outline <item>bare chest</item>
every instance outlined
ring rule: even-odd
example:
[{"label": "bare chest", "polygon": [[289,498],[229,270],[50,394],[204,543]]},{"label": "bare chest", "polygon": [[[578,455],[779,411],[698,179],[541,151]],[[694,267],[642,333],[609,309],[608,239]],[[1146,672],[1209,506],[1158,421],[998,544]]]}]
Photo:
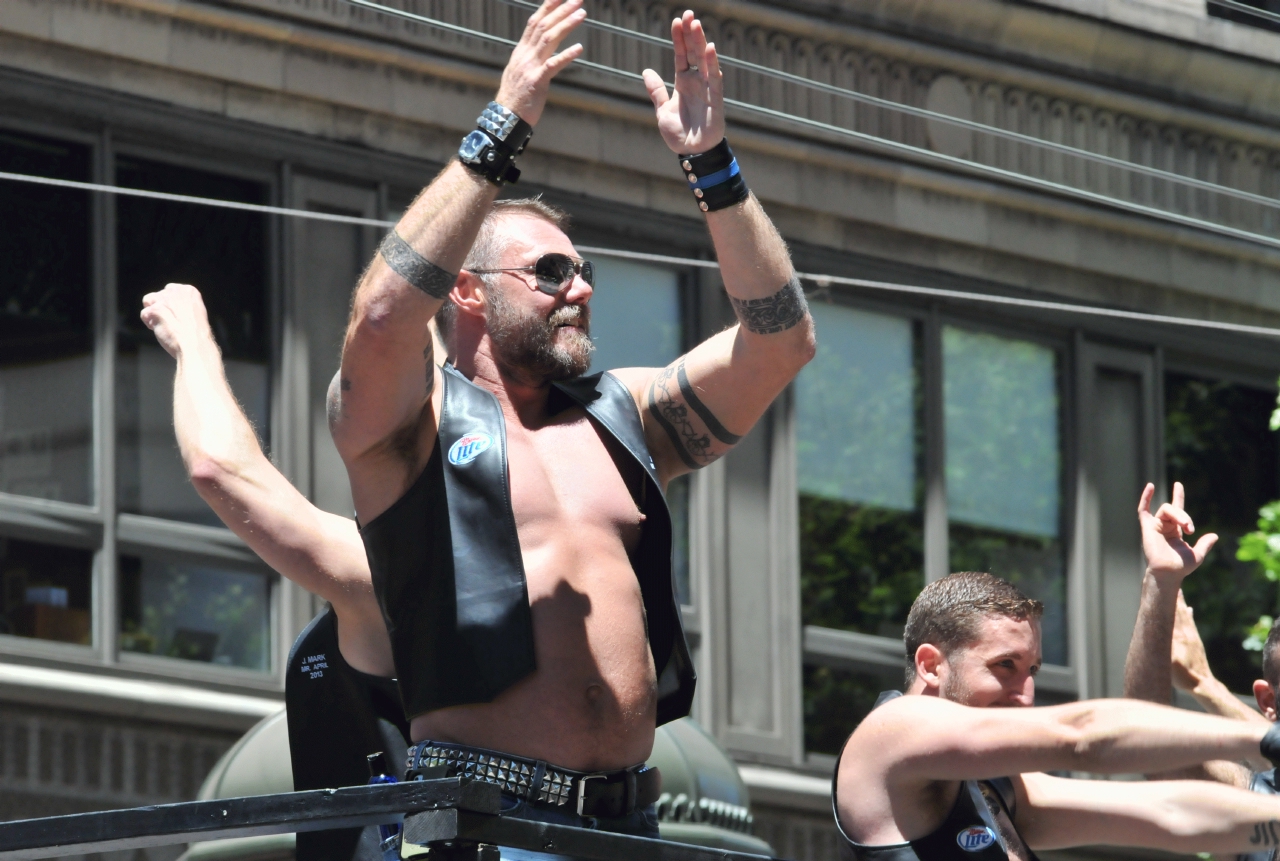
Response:
[{"label": "bare chest", "polygon": [[552,424],[536,429],[508,428],[508,467],[513,511],[522,545],[556,536],[567,538],[588,533],[607,539],[614,535],[629,552],[638,541],[643,517],[641,512],[643,472],[622,446],[606,434],[602,433],[580,408],[560,414]]}]

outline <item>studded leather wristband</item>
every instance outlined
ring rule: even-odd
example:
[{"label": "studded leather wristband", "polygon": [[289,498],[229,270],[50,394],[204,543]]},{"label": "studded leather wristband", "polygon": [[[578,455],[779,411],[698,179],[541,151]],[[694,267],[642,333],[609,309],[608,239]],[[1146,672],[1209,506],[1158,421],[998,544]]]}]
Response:
[{"label": "studded leather wristband", "polygon": [[750,194],[726,138],[722,140],[717,146],[703,153],[679,156],[680,164],[700,209],[705,213],[727,208],[745,200]]},{"label": "studded leather wristband", "polygon": [[461,162],[497,186],[518,181],[521,172],[514,165],[515,159],[525,148],[532,134],[532,127],[513,112],[496,102],[490,102],[477,120],[477,128],[462,139],[458,154]]}]

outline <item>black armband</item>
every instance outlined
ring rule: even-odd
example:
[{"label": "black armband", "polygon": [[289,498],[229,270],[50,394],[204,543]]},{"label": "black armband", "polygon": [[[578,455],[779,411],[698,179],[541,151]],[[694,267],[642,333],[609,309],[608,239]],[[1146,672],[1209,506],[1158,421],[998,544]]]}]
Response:
[{"label": "black armband", "polygon": [[799,279],[794,276],[783,288],[771,296],[759,299],[743,300],[730,296],[730,300],[737,317],[744,328],[758,334],[770,334],[785,331],[795,326],[808,315],[807,304]]},{"label": "black armband", "polygon": [[452,274],[428,260],[417,252],[392,229],[381,244],[378,250],[390,269],[399,275],[412,285],[433,298],[442,300],[446,297],[456,281],[457,276]]},{"label": "black armband", "polygon": [[522,153],[532,135],[533,128],[513,112],[496,102],[490,102],[477,120],[477,129],[463,138],[458,154],[460,162],[498,187],[508,182],[516,183],[521,173],[514,163],[517,156]]},{"label": "black armband", "polygon": [[680,164],[701,211],[708,212],[727,208],[747,199],[750,194],[726,138],[705,153],[679,156]]},{"label": "black armband", "polygon": [[1280,766],[1280,723],[1276,723],[1271,726],[1260,742],[1260,751],[1264,757],[1274,765]]}]

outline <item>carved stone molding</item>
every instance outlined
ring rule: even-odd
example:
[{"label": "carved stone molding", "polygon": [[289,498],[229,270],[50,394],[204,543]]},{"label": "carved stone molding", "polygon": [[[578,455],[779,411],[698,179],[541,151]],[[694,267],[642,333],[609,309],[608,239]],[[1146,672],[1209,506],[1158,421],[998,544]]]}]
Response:
[{"label": "carved stone molding", "polygon": [[[702,17],[708,33],[724,55],[888,100],[978,121],[986,125],[1270,197],[1280,198],[1280,150],[1168,122],[1155,115],[1125,112],[911,60],[756,24],[726,15]],[[1274,232],[1278,213],[1262,204],[1237,200],[1063,154],[921,118],[740,69],[726,69],[726,96],[824,123],[1131,201],[1257,232]],[[288,14],[500,66],[508,49],[334,0],[237,0],[237,5]],[[389,5],[508,39],[518,39],[527,12],[495,0],[383,0]],[[666,49],[617,34],[580,30],[588,60],[636,73],[649,66],[670,78],[670,60]],[[586,0],[592,18],[665,38],[676,6],[639,0]],[[580,85],[637,98],[636,83],[580,69],[571,80]],[[735,119],[750,125],[771,125],[753,116]]]}]

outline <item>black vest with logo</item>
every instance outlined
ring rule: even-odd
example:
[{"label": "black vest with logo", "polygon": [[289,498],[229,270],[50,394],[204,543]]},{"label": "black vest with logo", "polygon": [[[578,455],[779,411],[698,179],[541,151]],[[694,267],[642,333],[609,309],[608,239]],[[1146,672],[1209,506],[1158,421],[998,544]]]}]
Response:
[{"label": "black vest with logo", "polygon": [[[1012,781],[1008,778],[963,781],[954,805],[941,825],[928,835],[908,842],[880,845],[859,844],[851,839],[840,824],[836,793],[836,779],[833,775],[832,804],[840,839],[841,857],[855,861],[1009,861],[1008,842],[1021,842],[1012,825],[1016,801]],[[875,707],[903,695],[896,690],[880,693]],[[1026,848],[1026,857],[1031,861],[1037,861],[1035,854]],[[835,774],[840,773],[838,759]]]},{"label": "black vest with logo", "polygon": [[[1277,769],[1253,774],[1250,781],[1249,790],[1261,794],[1280,795],[1280,790],[1277,786]],[[1256,852],[1237,855],[1237,861],[1273,861],[1278,853],[1276,847]]]},{"label": "black vest with logo", "polygon": [[[399,500],[361,529],[376,593],[388,628],[404,711],[410,717],[450,706],[489,702],[535,670],[532,617],[509,489],[505,421],[497,398],[446,364],[443,370],[443,400],[437,442],[423,472]],[[638,409],[628,388],[607,373],[554,384],[547,407],[552,413],[577,406],[585,410],[601,432],[611,435],[644,470],[641,510],[645,517],[641,540],[630,557],[643,597],[649,642],[658,676],[658,724],[688,715],[692,702],[695,678],[674,592],[671,519],[645,439]]]}]

